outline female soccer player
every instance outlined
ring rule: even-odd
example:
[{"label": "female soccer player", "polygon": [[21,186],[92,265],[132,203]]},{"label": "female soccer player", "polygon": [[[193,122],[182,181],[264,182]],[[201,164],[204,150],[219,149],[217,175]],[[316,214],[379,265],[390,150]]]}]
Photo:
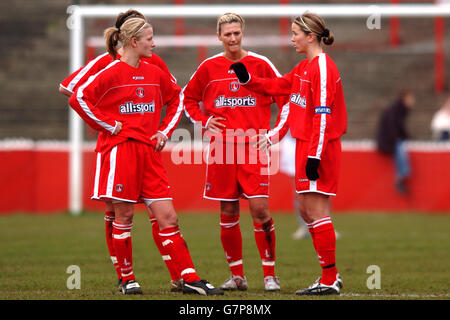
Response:
[{"label": "female soccer player", "polygon": [[280,129],[283,128],[281,135],[287,131],[286,123],[288,112],[288,103],[284,107],[282,101],[287,102],[287,97],[277,99],[278,106],[282,107],[275,128],[269,131],[271,111],[270,106],[274,99],[270,96],[252,93],[240,85],[237,78],[229,69],[230,65],[237,61],[245,62],[254,73],[262,77],[274,78],[281,75],[266,57],[242,49],[244,21],[238,14],[226,13],[219,17],[217,23],[217,37],[223,44],[224,52],[211,57],[202,62],[183,91],[184,95],[185,113],[194,123],[198,123],[213,135],[209,148],[204,198],[220,201],[220,218],[221,240],[230,269],[231,275],[220,288],[226,290],[246,290],[248,286],[243,270],[242,251],[242,238],[239,223],[239,197],[248,198],[251,215],[253,219],[255,239],[261,257],[264,279],[264,287],[266,291],[280,290],[279,279],[275,275],[275,228],[268,209],[268,153],[257,151],[253,146],[252,136],[258,136],[260,146],[264,147],[279,140]]},{"label": "female soccer player", "polygon": [[[61,82],[59,89],[60,93],[70,97],[80,85],[86,82],[90,77],[103,69],[115,59],[107,52],[93,59],[86,65],[74,72]],[[172,261],[168,259],[167,253],[159,239],[159,226],[157,221],[150,209],[146,206],[149,215],[149,219],[152,225],[152,232],[155,243],[160,252],[163,259],[169,271],[171,277],[170,288],[172,292],[177,292],[182,290],[182,279],[178,271],[173,265]],[[118,278],[118,283],[119,291],[122,292],[122,282],[120,269],[117,260],[114,248],[112,244],[112,233],[115,214],[113,206],[110,201],[105,201],[105,229],[106,241],[111,260],[115,268]],[[142,61],[155,65],[168,74],[173,82],[176,83],[176,79],[171,74],[163,60],[153,52],[150,57],[143,57]],[[123,13],[119,13],[114,26],[119,29],[126,20],[135,17],[139,17],[145,19],[145,16],[137,11],[131,9]],[[119,59],[123,53],[123,49],[119,47],[116,58]]]},{"label": "female soccer player", "polygon": [[[115,60],[79,87],[69,100],[70,105],[91,127],[105,134],[98,136],[98,150],[93,199],[112,201],[115,213],[115,219],[113,223],[113,242],[122,276],[124,294],[136,294],[142,291],[134,276],[132,255],[131,234],[135,203],[142,202],[149,206],[158,221],[160,241],[183,278],[183,293],[196,293],[206,295],[223,294],[223,291],[217,289],[197,275],[185,241],[181,236],[176,213],[173,206],[167,177],[162,161],[160,151],[178,123],[182,109],[180,98],[180,88],[172,83],[167,74],[157,67],[140,60],[144,57],[150,57],[154,48],[153,27],[143,18],[132,18],[125,21],[120,28],[112,27],[105,30],[105,35],[108,51],[113,57],[119,40],[123,46],[123,54],[119,60]],[[166,115],[160,123],[161,110],[167,104]]]},{"label": "female soccer player", "polygon": [[297,53],[306,53],[306,59],[301,61],[292,71],[281,78],[265,79],[250,71],[250,75],[242,62],[231,66],[240,80],[240,84],[251,91],[273,95],[280,94],[290,94],[290,107],[289,124],[292,135],[296,140],[296,190],[298,194],[301,214],[308,225],[322,270],[322,276],[309,288],[298,290],[295,294],[308,295],[339,294],[342,287],[342,280],[338,273],[335,262],[335,232],[330,217],[330,196],[336,195],[340,167],[341,151],[340,137],[346,132],[347,118],[341,79],[337,67],[331,59],[323,50],[321,44],[330,45],[335,41],[332,32],[326,28],[325,22],[318,15],[307,12],[293,20],[291,40]]}]

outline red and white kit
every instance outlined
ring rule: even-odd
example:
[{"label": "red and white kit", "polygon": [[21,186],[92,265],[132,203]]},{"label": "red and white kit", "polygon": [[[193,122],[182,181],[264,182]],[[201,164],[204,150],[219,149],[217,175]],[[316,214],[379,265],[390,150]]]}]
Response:
[{"label": "red and white kit", "polygon": [[[275,142],[287,132],[287,119],[289,112],[289,105],[282,102],[287,102],[287,96],[274,98],[267,95],[252,92],[241,86],[233,70],[228,69],[233,62],[224,57],[222,53],[207,59],[200,65],[191,78],[187,86],[183,89],[185,110],[187,117],[204,128],[213,117],[222,117],[227,119],[221,122],[227,127],[223,128],[223,134],[214,137],[211,141],[208,157],[207,170],[204,197],[216,200],[231,201],[237,200],[242,196],[246,198],[259,197],[268,197],[268,180],[267,169],[269,160],[268,154],[256,151],[249,143],[249,137],[266,132],[266,137]],[[271,62],[265,57],[249,51],[247,56],[240,60],[247,66],[250,72],[262,77],[274,78],[281,76]],[[275,126],[271,131],[270,127],[271,105],[275,101],[281,109]]]},{"label": "red and white kit", "polygon": [[[72,108],[94,129],[103,133],[98,136],[96,151],[98,152],[93,199],[114,199],[132,202],[146,200],[171,199],[167,176],[163,166],[160,153],[154,151],[155,140],[149,140],[155,133],[159,132],[169,137],[179,122],[183,104],[180,101],[180,88],[170,80],[169,76],[157,66],[141,61],[139,67],[135,68],[119,60],[115,60],[106,67],[87,80],[84,84],[80,85],[69,101]],[[118,135],[112,135],[118,122],[122,122],[122,129]],[[167,105],[166,114],[160,125],[161,111],[164,105]]]},{"label": "red and white kit", "polygon": [[[85,66],[81,67],[66,78],[60,83],[60,87],[70,92],[70,93],[74,93],[79,86],[87,81],[89,77],[95,74],[103,69],[111,63],[114,59],[110,54],[106,52],[89,61]],[[176,83],[176,80],[170,72],[167,66],[164,62],[159,56],[154,53],[153,52],[151,57],[145,57],[140,60],[157,66],[171,77],[172,82]],[[116,59],[120,59],[121,56],[118,53]]]},{"label": "red and white kit", "polygon": [[[73,94],[77,90],[79,86],[85,83],[89,78],[105,68],[114,60],[110,54],[106,52],[89,61],[85,66],[81,67],[66,78],[60,83],[60,87],[68,91]],[[168,75],[173,84],[177,82],[175,77],[170,72],[167,66],[161,58],[153,52],[151,57],[145,57],[141,58],[141,61],[157,66]],[[104,137],[100,137],[106,133],[100,130],[99,135],[98,143],[104,141]],[[98,159],[106,159],[101,154],[97,154],[97,163],[99,166],[101,163]],[[96,151],[101,151],[103,146],[97,145]],[[116,60],[121,58],[120,54],[117,54]],[[96,198],[94,189],[94,198]],[[107,135],[111,135],[108,131]]]},{"label": "red and white kit", "polygon": [[[340,138],[347,130],[347,116],[341,79],[336,65],[327,54],[321,53],[310,62],[306,59],[300,62],[291,72],[280,78],[272,79],[265,79],[250,71],[251,79],[244,86],[253,91],[271,95],[290,94],[290,103],[289,126],[293,137],[297,139],[296,148],[296,189],[298,193],[309,192],[316,192],[331,195],[336,195],[340,169],[341,149]],[[321,160],[318,172],[320,177],[315,181],[311,181],[306,177],[305,166],[308,158],[315,158]]]}]

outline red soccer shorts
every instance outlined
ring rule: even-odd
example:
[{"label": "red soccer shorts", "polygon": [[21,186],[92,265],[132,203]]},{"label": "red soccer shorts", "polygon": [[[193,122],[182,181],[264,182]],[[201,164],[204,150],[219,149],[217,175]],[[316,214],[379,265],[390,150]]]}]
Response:
[{"label": "red soccer shorts", "polygon": [[247,198],[268,197],[269,176],[268,175],[269,157],[267,152],[258,151],[247,143],[224,143],[220,142],[212,142],[209,147],[208,154],[206,176],[206,181],[204,191],[204,198],[215,200],[230,201],[237,201],[240,197]]},{"label": "red soccer shorts", "polygon": [[321,159],[318,171],[319,177],[316,181],[312,181],[308,180],[305,170],[306,164],[308,157],[309,142],[296,139],[296,158],[295,156],[296,169],[295,177],[296,181],[296,193],[316,192],[328,195],[335,196],[337,191],[338,181],[340,172],[341,160],[341,144],[340,139],[333,140],[328,142],[324,151],[322,152]]},{"label": "red soccer shorts", "polygon": [[117,145],[103,154],[99,153],[97,155],[96,168],[94,182],[94,187],[92,199],[103,200],[118,200],[136,203],[137,202],[157,200],[171,200],[170,188],[166,172],[162,162],[161,153],[155,152],[153,147],[141,142],[134,140],[128,140]]}]

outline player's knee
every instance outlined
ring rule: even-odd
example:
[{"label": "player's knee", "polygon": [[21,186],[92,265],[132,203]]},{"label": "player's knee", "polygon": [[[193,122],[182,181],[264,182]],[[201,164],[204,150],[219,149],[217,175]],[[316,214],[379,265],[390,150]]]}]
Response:
[{"label": "player's knee", "polygon": [[254,221],[258,223],[264,223],[271,219],[267,205],[262,204],[258,204],[258,205],[255,206],[255,205],[250,208],[251,213]]},{"label": "player's knee", "polygon": [[305,210],[300,211],[300,213],[304,221],[309,224],[330,214],[325,210],[318,208],[310,207],[312,208],[303,209]]},{"label": "player's knee", "polygon": [[169,209],[163,212],[159,212],[158,217],[159,217],[158,222],[161,229],[162,229],[170,227],[174,227],[178,226],[178,217],[176,213],[173,209]]},{"label": "player's knee", "polygon": [[134,209],[133,204],[124,202],[113,202],[113,206],[115,213],[115,221],[122,224],[131,224],[133,220],[134,213]]},{"label": "player's knee", "polygon": [[121,224],[131,224],[133,221],[133,215],[134,217],[133,211],[129,211],[127,212],[122,212],[121,214],[117,214],[116,212],[115,221]]},{"label": "player's knee", "polygon": [[221,204],[221,213],[228,216],[234,216],[239,215],[239,203],[234,202],[230,202],[222,201]]}]

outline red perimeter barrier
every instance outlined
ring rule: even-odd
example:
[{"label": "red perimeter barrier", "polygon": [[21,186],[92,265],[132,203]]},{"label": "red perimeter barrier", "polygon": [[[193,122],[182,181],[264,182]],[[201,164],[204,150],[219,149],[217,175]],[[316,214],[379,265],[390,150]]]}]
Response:
[{"label": "red perimeter barrier", "polygon": [[[412,171],[409,194],[404,197],[395,191],[393,180],[394,170],[392,159],[374,152],[373,147],[348,147],[344,142],[341,175],[337,197],[333,197],[333,211],[349,211],[426,211],[432,213],[450,213],[450,145],[424,144],[419,147],[409,147]],[[55,213],[68,210],[68,171],[69,147],[65,144],[57,148],[38,147],[10,148],[0,148],[0,214],[19,212],[44,213]],[[218,211],[218,201],[202,199],[205,175],[205,164],[183,164],[175,165],[172,161],[170,151],[164,151],[163,156],[172,189],[176,210],[193,212]],[[278,172],[270,177],[270,192],[269,205],[272,212],[292,212],[294,195],[292,188],[293,182],[290,177]],[[83,165],[83,207],[87,210],[103,210],[104,204],[90,199],[93,182],[95,155],[91,149],[84,152]],[[276,167],[279,151],[275,148],[272,153],[272,162]],[[246,210],[248,206],[247,201],[242,200],[242,209]],[[194,159],[194,151],[191,151],[191,159]],[[144,209],[143,205],[139,205],[139,209]]]}]

